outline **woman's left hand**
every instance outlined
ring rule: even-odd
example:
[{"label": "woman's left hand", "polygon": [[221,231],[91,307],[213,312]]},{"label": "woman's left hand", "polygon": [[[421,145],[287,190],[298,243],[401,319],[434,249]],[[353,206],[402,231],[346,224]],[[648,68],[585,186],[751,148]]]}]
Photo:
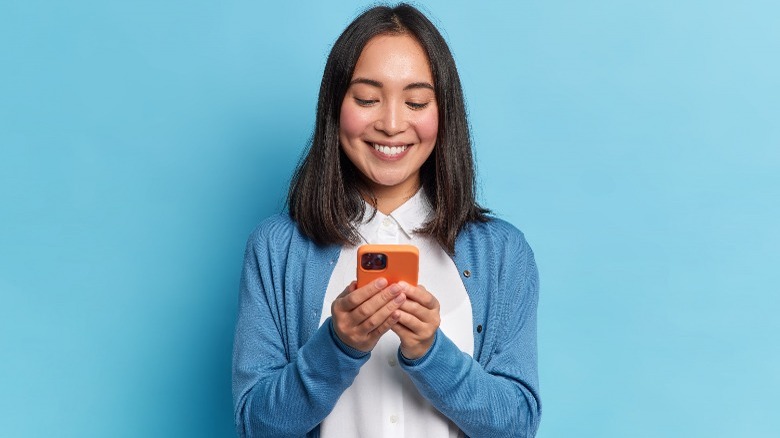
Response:
[{"label": "woman's left hand", "polygon": [[415,287],[404,282],[398,282],[407,298],[400,308],[401,314],[397,324],[391,327],[401,340],[401,354],[408,359],[416,359],[422,357],[432,345],[441,321],[440,314],[440,306],[437,299],[421,285]]}]

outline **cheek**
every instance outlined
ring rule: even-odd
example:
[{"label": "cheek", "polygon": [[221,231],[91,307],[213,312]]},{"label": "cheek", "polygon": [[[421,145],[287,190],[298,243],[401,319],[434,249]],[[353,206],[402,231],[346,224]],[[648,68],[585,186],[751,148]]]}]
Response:
[{"label": "cheek", "polygon": [[361,135],[363,132],[367,123],[363,114],[352,106],[345,102],[342,106],[340,114],[339,131],[340,137],[343,141],[347,139]]},{"label": "cheek", "polygon": [[438,111],[432,111],[419,119],[418,119],[416,124],[418,136],[422,142],[435,142],[438,132]]}]

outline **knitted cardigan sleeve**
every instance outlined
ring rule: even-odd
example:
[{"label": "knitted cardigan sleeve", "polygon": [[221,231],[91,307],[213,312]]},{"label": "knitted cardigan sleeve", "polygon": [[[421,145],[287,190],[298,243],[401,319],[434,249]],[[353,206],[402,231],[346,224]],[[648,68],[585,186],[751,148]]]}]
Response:
[{"label": "knitted cardigan sleeve", "polygon": [[[473,292],[476,300],[484,298],[492,303],[483,334],[492,331],[492,341],[485,343],[479,362],[461,350],[440,330],[432,347],[425,356],[415,361],[404,360],[399,354],[400,362],[420,392],[439,410],[454,422],[470,437],[534,437],[539,424],[541,409],[538,392],[536,332],[536,314],[538,298],[538,273],[532,251],[522,234],[510,225],[502,222],[493,228],[501,228],[493,243],[495,258],[485,266],[493,266],[493,281],[486,282],[490,289]],[[479,245],[484,252],[485,246]]]},{"label": "knitted cardigan sleeve", "polygon": [[[285,275],[297,275],[288,271],[286,260],[290,257],[289,236],[284,235],[285,228],[271,223],[260,224],[247,243],[240,287],[239,307],[234,340],[233,367],[233,390],[235,423],[239,437],[301,437],[313,430],[327,416],[344,390],[351,385],[361,366],[368,358],[368,354],[356,354],[343,348],[332,331],[330,321],[320,326],[307,341],[291,354],[289,346],[290,326],[304,323],[294,320],[294,312],[286,308],[289,304],[285,292]],[[304,290],[289,293],[304,294]]]}]

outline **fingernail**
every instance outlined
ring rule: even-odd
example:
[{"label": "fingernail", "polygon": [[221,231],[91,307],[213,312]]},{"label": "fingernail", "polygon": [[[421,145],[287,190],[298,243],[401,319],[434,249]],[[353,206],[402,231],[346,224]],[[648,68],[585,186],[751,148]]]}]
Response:
[{"label": "fingernail", "polygon": [[403,295],[398,295],[395,299],[394,297],[394,302],[398,304],[402,304],[405,300],[405,295],[401,294]]},{"label": "fingernail", "polygon": [[397,284],[390,285],[389,292],[394,295],[400,292],[402,288]]},{"label": "fingernail", "polygon": [[383,288],[387,286],[387,279],[383,278],[379,278],[378,280],[377,278],[375,285],[379,288]]}]

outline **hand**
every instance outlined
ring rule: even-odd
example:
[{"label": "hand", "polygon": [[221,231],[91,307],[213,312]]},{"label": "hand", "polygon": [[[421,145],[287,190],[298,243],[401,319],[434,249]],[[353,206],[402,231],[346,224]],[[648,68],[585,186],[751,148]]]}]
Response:
[{"label": "hand", "polygon": [[438,300],[422,286],[415,287],[403,282],[398,283],[403,289],[402,293],[406,295],[407,299],[400,307],[400,317],[397,324],[391,326],[392,330],[398,335],[401,341],[400,349],[403,356],[409,359],[416,359],[423,356],[433,344],[437,330],[441,322],[440,313],[440,306]]},{"label": "hand", "polygon": [[398,309],[406,301],[406,296],[402,291],[403,287],[398,284],[393,284],[388,287],[386,279],[380,278],[365,286],[357,289],[356,282],[352,282],[333,302],[331,308],[333,327],[339,339],[347,345],[355,349],[367,352],[372,350],[382,335],[398,322],[401,313]]}]

